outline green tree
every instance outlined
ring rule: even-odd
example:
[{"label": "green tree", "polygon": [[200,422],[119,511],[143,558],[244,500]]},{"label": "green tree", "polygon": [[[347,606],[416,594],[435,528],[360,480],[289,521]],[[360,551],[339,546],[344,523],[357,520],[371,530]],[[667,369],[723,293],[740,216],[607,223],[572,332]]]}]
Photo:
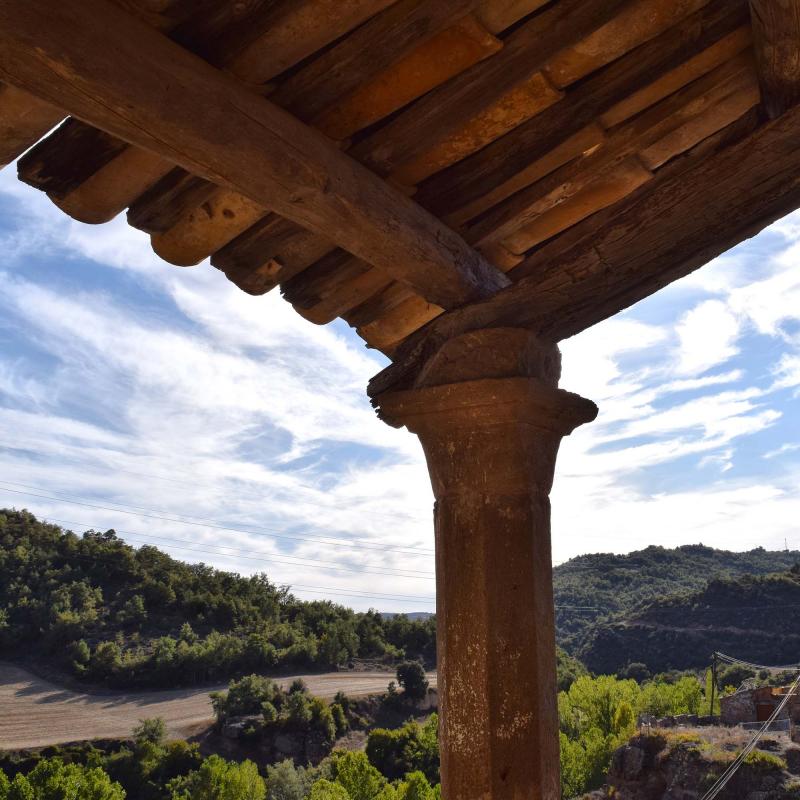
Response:
[{"label": "green tree", "polygon": [[307,800],[351,800],[350,796],[346,790],[340,783],[332,782],[323,778],[312,784]]},{"label": "green tree", "polygon": [[246,760],[240,763],[228,762],[216,755],[212,755],[203,761],[199,769],[194,771],[172,783],[172,800],[266,800],[266,787],[264,781],[259,774],[256,766],[252,761]]},{"label": "green tree", "polygon": [[398,665],[396,674],[398,683],[403,689],[406,695],[412,699],[420,699],[426,696],[428,687],[428,683],[423,665],[417,661],[407,661]]},{"label": "green tree", "polygon": [[26,777],[19,772],[11,782],[8,791],[8,800],[39,800],[35,798],[34,791],[30,783]]},{"label": "green tree", "polygon": [[65,764],[58,758],[41,759],[27,775],[27,781],[32,791],[33,800],[71,800],[75,798],[81,800],[124,800],[125,793],[120,784],[112,781],[108,774],[100,767],[88,768],[78,764]]},{"label": "green tree", "polygon": [[133,735],[137,744],[141,744],[147,742],[156,745],[161,745],[166,737],[166,725],[163,719],[159,717],[140,720],[138,725],[133,730]]},{"label": "green tree", "polygon": [[373,767],[364,752],[350,752],[340,753],[334,762],[335,778],[336,782],[344,787],[351,800],[372,800],[386,783],[385,779],[378,770]]}]

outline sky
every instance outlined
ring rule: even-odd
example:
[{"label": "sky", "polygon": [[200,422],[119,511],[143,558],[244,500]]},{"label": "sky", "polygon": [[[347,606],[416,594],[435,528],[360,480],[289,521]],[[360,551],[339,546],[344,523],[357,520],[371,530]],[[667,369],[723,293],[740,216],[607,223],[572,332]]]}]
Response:
[{"label": "sky", "polygon": [[[432,498],[422,452],[415,436],[378,422],[365,394],[366,381],[387,363],[340,320],[321,328],[301,319],[276,291],[257,299],[244,294],[207,263],[191,268],[172,267],[153,255],[147,236],[126,226],[124,215],[100,227],[70,221],[44,195],[17,182],[13,165],[0,173],[0,506],[26,509],[75,531],[112,528],[133,545],[153,544],[177,557],[246,573],[262,572],[307,600],[327,598],[361,610],[430,611],[434,609]],[[800,548],[800,426],[796,420],[800,373],[800,215],[796,213],[629,310],[563,343],[563,387],[596,401],[600,416],[563,441],[552,492],[554,562],[590,552],[629,552],[652,544],[668,547],[694,543],[734,550]]]}]

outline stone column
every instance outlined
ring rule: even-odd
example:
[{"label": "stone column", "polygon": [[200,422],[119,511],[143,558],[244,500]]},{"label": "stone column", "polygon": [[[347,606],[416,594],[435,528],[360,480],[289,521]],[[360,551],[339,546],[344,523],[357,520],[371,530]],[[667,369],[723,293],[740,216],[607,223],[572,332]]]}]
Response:
[{"label": "stone column", "polygon": [[556,345],[542,343],[523,329],[491,329],[465,334],[447,342],[424,366],[412,389],[383,394],[374,400],[384,421],[420,435],[435,495],[438,667],[442,783],[444,800],[557,800],[559,796],[559,759],[549,497],[560,438],[596,416],[597,408],[592,402],[557,388],[561,358]]}]

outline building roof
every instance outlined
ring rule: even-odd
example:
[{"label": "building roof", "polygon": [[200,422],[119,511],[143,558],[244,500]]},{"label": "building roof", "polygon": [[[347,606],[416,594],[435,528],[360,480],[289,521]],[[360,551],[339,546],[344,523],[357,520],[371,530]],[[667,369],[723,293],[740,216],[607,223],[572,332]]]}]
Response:
[{"label": "building roof", "polygon": [[[31,146],[18,163],[19,179],[43,191],[67,214],[86,223],[103,223],[126,210],[129,224],[150,234],[154,251],[169,263],[187,267],[207,259],[249,294],[262,294],[277,287],[301,315],[320,325],[340,316],[398,364],[374,390],[409,381],[408,371],[424,349],[459,331],[490,324],[525,325],[556,339],[569,336],[653,292],[800,204],[800,121],[794,108],[800,83],[800,20],[777,16],[768,0],[327,0],[146,0],[86,1],[98,21],[94,31],[81,10],[31,0],[31,31],[41,10],[51,5],[58,34],[38,26],[33,57],[58,77],[53,89],[14,47],[28,34],[12,29],[0,43],[0,161],[6,164]],[[292,165],[289,184],[271,200],[257,182],[276,140],[249,128],[270,103],[289,113],[278,149],[320,152],[319,163]],[[124,53],[130,68],[130,88],[118,90],[114,52]],[[319,195],[338,203],[340,226],[316,213]],[[182,103],[197,102],[207,96],[191,125],[181,122]],[[141,21],[172,41],[168,48],[142,32]],[[180,48],[204,59],[210,68],[181,57]],[[84,37],[85,61],[75,52],[75,36]],[[64,118],[54,101],[78,116]],[[341,190],[353,178],[354,194]]]}]

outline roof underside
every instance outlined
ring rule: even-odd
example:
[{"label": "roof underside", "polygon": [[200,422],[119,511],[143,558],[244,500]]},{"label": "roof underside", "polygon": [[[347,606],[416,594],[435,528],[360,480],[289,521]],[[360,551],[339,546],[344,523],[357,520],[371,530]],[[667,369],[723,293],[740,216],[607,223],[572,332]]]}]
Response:
[{"label": "roof underside", "polygon": [[[660,191],[734,148],[769,122],[761,102],[750,5],[743,0],[246,0],[115,0],[118,5],[336,143],[338,147],[443,222],[516,284],[545,274],[552,284],[559,257],[582,240],[616,228]],[[371,345],[394,357],[409,336],[443,313],[441,305],[388,268],[367,263],[325,237],[230,188],[191,174],[158,154],[126,143],[13,86],[0,84],[0,165],[31,148],[18,162],[19,178],[46,193],[67,214],[86,223],[103,223],[126,210],[129,224],[150,234],[154,251],[172,265],[191,266],[206,259],[246,292],[260,295],[278,286],[300,314],[319,325],[343,317]],[[576,332],[584,322],[551,331],[556,338]],[[782,199],[780,207],[763,209],[763,221],[794,201]],[[597,318],[625,306],[607,300]],[[637,282],[634,273],[617,294]]]}]

